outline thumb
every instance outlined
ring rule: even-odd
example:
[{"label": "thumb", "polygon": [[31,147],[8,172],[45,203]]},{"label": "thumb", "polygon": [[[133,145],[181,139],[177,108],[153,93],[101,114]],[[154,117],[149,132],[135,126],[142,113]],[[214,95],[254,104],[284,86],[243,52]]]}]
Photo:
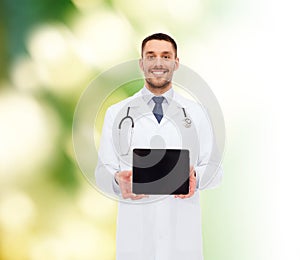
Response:
[{"label": "thumb", "polygon": [[132,173],[131,171],[124,171],[124,174],[122,174],[124,178],[125,177],[126,178],[131,177]]}]

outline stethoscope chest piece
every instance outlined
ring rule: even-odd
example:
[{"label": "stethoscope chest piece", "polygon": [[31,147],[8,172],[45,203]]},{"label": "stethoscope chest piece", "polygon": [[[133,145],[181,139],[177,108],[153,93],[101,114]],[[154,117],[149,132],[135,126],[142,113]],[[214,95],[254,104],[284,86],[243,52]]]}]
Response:
[{"label": "stethoscope chest piece", "polygon": [[190,128],[192,123],[191,119],[187,117],[185,117],[183,121],[183,125],[187,128]]},{"label": "stethoscope chest piece", "polygon": [[185,109],[186,108],[182,108],[184,115],[183,124],[186,128],[190,128],[192,123],[191,119],[187,117],[187,115]]}]

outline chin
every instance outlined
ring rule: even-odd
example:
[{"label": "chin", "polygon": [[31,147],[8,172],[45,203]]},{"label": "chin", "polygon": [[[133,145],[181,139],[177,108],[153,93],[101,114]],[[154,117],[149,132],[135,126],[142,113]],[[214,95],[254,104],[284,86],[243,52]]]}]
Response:
[{"label": "chin", "polygon": [[148,83],[150,87],[158,89],[162,89],[167,88],[170,84],[172,82],[165,80],[162,82],[154,82],[151,80],[147,80],[147,84]]}]

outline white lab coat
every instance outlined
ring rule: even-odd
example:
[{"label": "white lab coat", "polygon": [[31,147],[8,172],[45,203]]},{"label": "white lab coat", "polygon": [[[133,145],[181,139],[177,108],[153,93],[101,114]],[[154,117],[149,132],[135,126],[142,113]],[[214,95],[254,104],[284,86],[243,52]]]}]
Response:
[{"label": "white lab coat", "polygon": [[[185,199],[174,198],[174,196],[165,196],[160,200],[149,203],[154,196],[131,203],[118,202],[117,235],[117,260],[180,260],[184,259],[195,260],[202,260],[201,211],[199,197],[199,190],[203,188],[211,188],[216,186],[221,182],[222,170],[219,166],[221,161],[214,154],[214,143],[213,132],[207,115],[201,106],[185,98],[174,92],[174,101],[169,106],[160,124],[156,120],[149,107],[141,101],[141,90],[133,96],[121,102],[110,107],[107,111],[104,122],[100,144],[98,163],[95,173],[97,186],[106,193],[116,197],[121,196],[113,177],[115,172],[125,170],[131,170],[131,152],[127,156],[118,156],[118,141],[115,133],[120,121],[126,114],[128,105],[130,108],[130,114],[134,119],[134,130],[131,144],[131,148],[148,148],[153,147],[153,136],[160,136],[165,143],[165,148],[180,148],[189,149],[189,146],[196,145],[200,149],[192,149],[191,162],[197,172],[197,190],[191,198]],[[188,116],[192,121],[192,127],[179,129],[178,124],[182,124],[184,117],[181,107],[184,107]],[[185,137],[190,141],[184,141]]]}]

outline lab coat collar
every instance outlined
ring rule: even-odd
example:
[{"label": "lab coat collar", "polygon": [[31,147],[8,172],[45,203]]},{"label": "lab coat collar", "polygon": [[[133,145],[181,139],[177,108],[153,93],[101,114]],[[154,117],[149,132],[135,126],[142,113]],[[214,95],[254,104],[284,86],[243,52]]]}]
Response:
[{"label": "lab coat collar", "polygon": [[[150,100],[155,96],[145,85],[141,90],[141,94],[142,94],[144,101],[145,99],[146,104],[149,104]],[[163,96],[168,104],[170,104],[174,96],[174,91],[172,87],[171,89],[170,89],[161,95],[162,96]]]},{"label": "lab coat collar", "polygon": [[[184,107],[185,109],[185,106],[181,104],[181,100],[180,95],[174,92],[173,88],[172,90],[168,95],[168,99],[169,105],[160,124],[161,125],[163,125],[165,121],[166,122],[168,118],[171,118],[175,116],[179,113],[182,113],[182,108]],[[127,105],[131,107],[134,111],[141,115],[147,115],[152,114],[152,111],[147,104],[144,98],[143,91],[143,89],[132,96],[132,100]],[[153,118],[152,118],[154,122],[157,122],[153,114]],[[170,95],[173,95],[173,98],[170,98]]]}]

